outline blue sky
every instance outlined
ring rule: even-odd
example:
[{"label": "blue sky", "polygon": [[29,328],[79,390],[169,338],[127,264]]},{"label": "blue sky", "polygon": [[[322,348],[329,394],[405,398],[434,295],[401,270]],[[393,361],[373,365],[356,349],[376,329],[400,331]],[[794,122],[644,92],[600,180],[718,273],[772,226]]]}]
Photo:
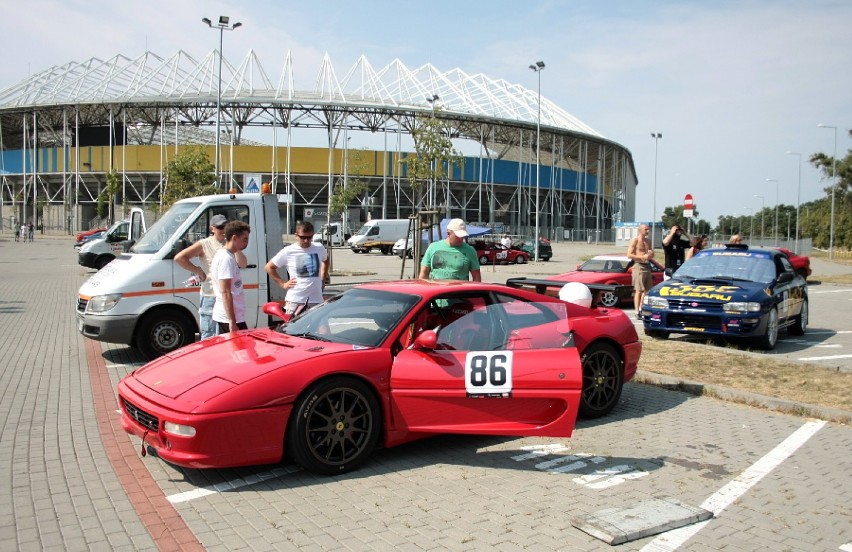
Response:
[{"label": "blue sky", "polygon": [[818,122],[840,127],[837,150],[841,156],[852,146],[844,129],[852,126],[852,2],[843,0],[674,2],[610,1],[376,1],[354,2],[149,0],[143,3],[99,0],[0,0],[6,21],[4,62],[0,68],[0,88],[51,66],[120,54],[135,58],[147,49],[165,57],[181,49],[199,60],[218,46],[218,34],[201,23],[200,18],[227,15],[244,26],[225,36],[225,57],[235,65],[254,49],[271,79],[280,73],[287,50],[292,52],[298,88],[311,88],[323,54],[328,52],[340,78],[363,53],[376,69],[398,58],[411,69],[429,61],[443,72],[458,67],[470,74],[480,73],[535,89],[536,77],[527,65],[539,59],[548,65],[542,74],[542,95],[632,152],[638,175],[637,219],[651,219],[654,190],[654,141],[649,134],[660,131],[657,172],[657,211],[681,203],[686,192],[693,195],[701,217],[715,222],[720,214],[744,215],[761,208],[761,194],[767,207],[775,206],[776,185],[765,179],[777,179],[780,203],[796,204],[799,159],[785,151],[802,153],[801,202],[819,197],[826,185],[805,161],[809,155],[820,150],[833,155],[834,131],[817,128]]}]

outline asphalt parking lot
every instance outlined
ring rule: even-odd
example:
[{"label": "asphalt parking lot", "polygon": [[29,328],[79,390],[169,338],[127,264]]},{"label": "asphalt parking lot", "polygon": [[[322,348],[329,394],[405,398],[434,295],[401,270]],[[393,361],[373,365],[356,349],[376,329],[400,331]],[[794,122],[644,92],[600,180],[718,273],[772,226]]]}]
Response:
[{"label": "asphalt parking lot", "polygon": [[[572,439],[442,436],[375,453],[362,470],[328,479],[303,472],[288,464],[210,471],[180,469],[140,453],[140,443],[116,429],[115,383],[142,362],[133,349],[86,341],[76,331],[73,304],[77,289],[89,273],[79,267],[68,239],[38,239],[32,244],[1,241],[4,286],[0,298],[2,336],[0,474],[10,492],[2,493],[0,535],[11,549],[238,550],[467,550],[500,549],[605,550],[613,548],[571,524],[579,516],[667,497],[714,512],[712,520],[618,546],[624,550],[852,550],[852,486],[847,481],[852,465],[852,430],[847,426],[795,417],[634,383],[626,385],[620,406],[605,419],[579,422]],[[484,279],[503,282],[508,274],[534,276],[568,270],[577,260],[567,258],[537,265],[485,268]],[[377,273],[377,266],[401,261],[372,253],[364,271],[362,256],[335,251],[336,270]],[[816,290],[835,289],[813,285],[812,329],[835,332],[814,342],[832,344],[842,330],[817,318]],[[831,306],[847,291],[822,294]],[[842,341],[828,353],[837,356],[851,345]],[[374,279],[372,274],[355,274],[334,279]],[[815,356],[818,345],[792,353]]]}]

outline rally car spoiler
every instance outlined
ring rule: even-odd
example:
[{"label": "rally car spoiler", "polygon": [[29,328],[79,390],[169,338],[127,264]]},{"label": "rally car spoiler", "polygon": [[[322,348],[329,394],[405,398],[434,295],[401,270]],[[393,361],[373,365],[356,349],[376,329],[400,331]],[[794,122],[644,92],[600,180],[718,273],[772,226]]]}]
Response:
[{"label": "rally car spoiler", "polygon": [[[531,289],[538,293],[553,296],[558,296],[558,291],[568,282],[542,279],[535,279],[524,277],[509,278],[505,283],[509,287]],[[598,306],[600,296],[605,292],[610,292],[620,299],[624,299],[630,297],[633,293],[633,287],[626,285],[604,284],[584,284],[592,292],[592,307]]]}]

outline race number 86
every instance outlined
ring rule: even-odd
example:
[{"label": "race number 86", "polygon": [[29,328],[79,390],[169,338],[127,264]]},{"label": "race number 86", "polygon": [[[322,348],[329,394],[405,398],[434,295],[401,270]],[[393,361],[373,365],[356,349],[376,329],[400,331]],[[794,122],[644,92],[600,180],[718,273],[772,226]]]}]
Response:
[{"label": "race number 86", "polygon": [[512,391],[512,351],[499,351],[493,352],[486,351],[468,352],[465,361],[465,386],[468,394],[481,394],[508,393]]}]

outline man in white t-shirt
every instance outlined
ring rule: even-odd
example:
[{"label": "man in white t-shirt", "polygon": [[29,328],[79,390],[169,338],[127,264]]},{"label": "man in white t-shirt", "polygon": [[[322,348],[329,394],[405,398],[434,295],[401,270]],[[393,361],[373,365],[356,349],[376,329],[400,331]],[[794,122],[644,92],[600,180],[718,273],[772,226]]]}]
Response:
[{"label": "man in white t-shirt", "polygon": [[501,240],[501,244],[509,250],[512,246],[512,241],[510,237],[506,234],[504,233],[502,236]]},{"label": "man in white t-shirt", "polygon": [[233,221],[226,224],[225,229],[225,244],[215,255],[211,264],[209,276],[213,281],[213,286],[216,296],[216,301],[213,308],[213,320],[218,323],[220,333],[227,333],[248,328],[245,321],[246,307],[244,290],[240,270],[235,254],[242,251],[247,247],[251,229],[249,225],[241,221]]},{"label": "man in white t-shirt", "polygon": [[[285,313],[294,314],[300,306],[306,305],[310,308],[323,302],[322,292],[324,283],[327,281],[329,264],[327,251],[322,245],[313,243],[314,228],[311,222],[303,221],[297,223],[295,229],[296,243],[286,246],[280,251],[266,264],[265,269],[270,278],[281,287],[287,291],[285,298]],[[278,273],[278,268],[286,268],[290,280],[284,280]]]}]

